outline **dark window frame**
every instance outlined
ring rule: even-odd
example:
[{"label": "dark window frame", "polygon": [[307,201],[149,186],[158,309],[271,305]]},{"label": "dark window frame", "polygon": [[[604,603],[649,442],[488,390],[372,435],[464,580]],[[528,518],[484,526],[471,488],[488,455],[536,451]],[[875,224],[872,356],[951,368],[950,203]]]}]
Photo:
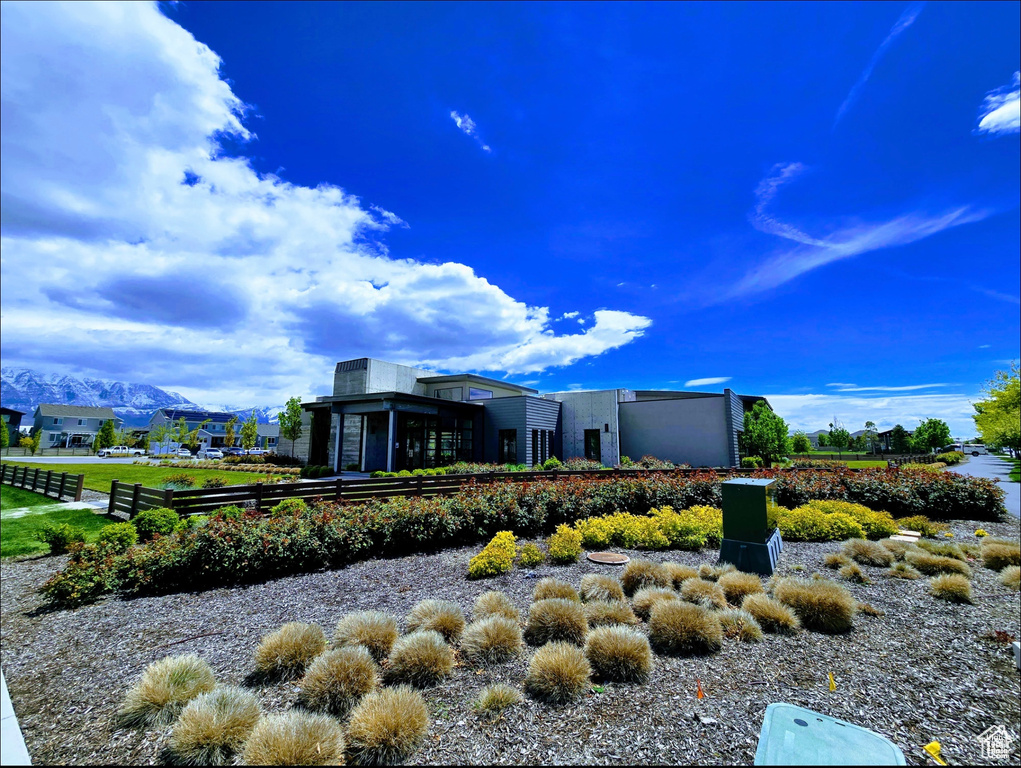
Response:
[{"label": "dark window frame", "polygon": [[[584,430],[584,451],[586,459],[601,462],[601,431],[598,427],[594,429],[588,429]],[[592,440],[594,436],[594,451],[590,451]]]},{"label": "dark window frame", "polygon": [[517,429],[504,429],[498,431],[498,463],[503,464],[517,464]]}]

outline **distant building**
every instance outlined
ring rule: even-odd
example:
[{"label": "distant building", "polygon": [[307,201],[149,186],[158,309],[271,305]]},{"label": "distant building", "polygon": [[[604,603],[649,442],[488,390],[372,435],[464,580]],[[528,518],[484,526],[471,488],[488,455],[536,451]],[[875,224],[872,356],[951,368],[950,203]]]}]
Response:
[{"label": "distant building", "polygon": [[21,422],[26,413],[5,407],[0,407],[0,417],[8,431],[10,439],[10,445],[17,446],[20,437]]},{"label": "distant building", "polygon": [[102,425],[110,419],[114,422],[115,429],[119,429],[123,422],[110,407],[98,407],[57,404],[40,404],[35,410],[33,432],[40,436],[39,448],[47,448],[80,446],[91,447]]},{"label": "distant building", "polygon": [[[182,417],[185,421],[188,431],[198,429],[197,440],[201,449],[213,447],[220,448],[224,446],[224,440],[226,433],[226,425],[236,414],[221,412],[211,412],[196,410],[172,408],[163,408],[158,410],[150,417],[149,426],[150,433],[156,427],[164,426],[175,427]],[[235,428],[235,445],[239,444],[240,436],[240,418]]]}]

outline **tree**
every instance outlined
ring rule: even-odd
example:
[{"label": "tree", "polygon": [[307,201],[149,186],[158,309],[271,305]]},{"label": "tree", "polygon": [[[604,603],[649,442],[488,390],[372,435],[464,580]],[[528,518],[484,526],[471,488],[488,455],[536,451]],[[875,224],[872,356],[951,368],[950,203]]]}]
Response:
[{"label": "tree", "polygon": [[10,435],[7,416],[0,420],[0,450],[4,450],[9,449],[10,443]]},{"label": "tree", "polygon": [[802,454],[806,454],[810,452],[812,447],[810,439],[807,436],[803,431],[798,431],[794,433],[791,443],[791,448],[794,453]]},{"label": "tree", "polygon": [[161,446],[173,440],[176,434],[176,430],[172,427],[166,424],[160,424],[151,428],[148,435],[148,444],[147,449],[151,452],[154,446]]},{"label": "tree", "polygon": [[862,453],[867,451],[867,441],[864,435],[859,435],[855,436],[852,436],[849,442],[849,450],[853,451],[857,453]]},{"label": "tree", "polygon": [[1008,448],[1014,456],[1021,448],[1021,378],[1017,362],[1011,362],[1009,371],[996,371],[993,379],[987,382],[984,392],[989,395],[989,399],[977,402],[974,406],[976,413],[973,417],[983,443],[995,447]]},{"label": "tree", "polygon": [[129,447],[133,447],[136,445],[137,441],[132,430],[126,429],[122,430],[116,430],[114,437],[114,445],[123,445]]},{"label": "tree", "polygon": [[934,418],[930,418],[921,422],[914,432],[912,439],[913,447],[920,452],[929,452],[933,449],[941,448],[951,442],[951,435],[949,427],[944,421]]},{"label": "tree", "polygon": [[871,421],[866,421],[864,435],[866,446],[866,450],[870,450],[874,455],[877,451],[878,447],[878,430],[876,424]]},{"label": "tree", "polygon": [[834,423],[829,424],[830,430],[828,434],[828,443],[837,449],[839,454],[848,447],[851,441],[851,434],[837,422],[835,427]]},{"label": "tree", "polygon": [[910,453],[911,447],[911,437],[908,432],[904,429],[902,425],[896,424],[891,431],[891,448],[894,454],[905,454]]},{"label": "tree", "polygon": [[760,456],[769,467],[774,460],[782,458],[791,452],[791,442],[788,436],[788,427],[785,421],[771,410],[762,400],[756,402],[751,412],[744,413],[744,441],[748,454]]},{"label": "tree", "polygon": [[828,447],[829,443],[828,434],[824,432],[820,432],[817,437],[817,443],[819,448]]},{"label": "tree", "polygon": [[115,425],[113,420],[106,420],[101,427],[95,439],[93,447],[98,450],[111,447],[117,444],[116,440]]},{"label": "tree", "polygon": [[35,435],[26,435],[21,437],[19,441],[19,446],[29,451],[31,455],[35,455],[35,454],[39,447],[41,434],[37,434]]},{"label": "tree", "polygon": [[224,444],[229,448],[234,446],[236,439],[235,429],[238,422],[238,418],[235,414],[226,422],[225,431]]},{"label": "tree", "polygon": [[278,414],[279,430],[280,437],[290,440],[292,444],[291,456],[294,457],[294,446],[296,439],[300,438],[302,434],[302,411],[299,398],[295,397],[291,397],[287,402],[285,406],[285,411]]},{"label": "tree", "polygon": [[242,424],[240,432],[241,447],[248,451],[255,447],[258,440],[258,425],[254,410],[248,419]]}]

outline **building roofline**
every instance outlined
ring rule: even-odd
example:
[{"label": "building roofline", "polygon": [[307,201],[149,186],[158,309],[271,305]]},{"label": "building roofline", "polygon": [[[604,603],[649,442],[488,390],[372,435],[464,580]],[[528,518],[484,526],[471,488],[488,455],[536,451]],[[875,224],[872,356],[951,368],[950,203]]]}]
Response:
[{"label": "building roofline", "polygon": [[395,400],[433,405],[439,404],[470,407],[481,407],[482,403],[491,401],[491,399],[470,401],[447,400],[430,396],[420,395],[402,392],[390,391],[374,393],[361,393],[345,395],[322,396],[315,401],[302,403],[302,409],[311,410],[317,408],[325,408],[337,404],[380,401]]},{"label": "building roofline", "polygon": [[424,383],[441,383],[465,380],[497,386],[504,388],[515,389],[526,393],[537,394],[538,390],[504,381],[498,380],[472,373],[463,373],[459,374],[450,374],[418,377],[418,381]]}]

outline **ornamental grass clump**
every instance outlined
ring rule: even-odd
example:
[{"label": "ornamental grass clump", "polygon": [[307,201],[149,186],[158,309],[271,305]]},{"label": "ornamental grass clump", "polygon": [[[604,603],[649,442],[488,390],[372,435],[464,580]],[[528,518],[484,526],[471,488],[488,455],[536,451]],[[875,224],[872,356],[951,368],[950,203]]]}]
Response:
[{"label": "ornamental grass clump", "polygon": [[675,600],[679,599],[678,594],[671,589],[656,587],[647,587],[637,591],[633,596],[632,603],[635,613],[644,620],[648,619],[654,605],[661,600]]},{"label": "ornamental grass clump", "polygon": [[399,635],[396,618],[379,611],[364,611],[346,615],[339,620],[333,633],[332,644],[336,649],[351,646],[364,646],[376,662],[386,658]]},{"label": "ornamental grass clump", "polygon": [[763,594],[754,594],[746,597],[742,603],[741,608],[752,615],[766,633],[790,635],[796,633],[801,627],[801,622],[792,610],[775,599]]},{"label": "ornamental grass clump", "polygon": [[243,763],[247,765],[289,766],[310,765],[338,765],[344,760],[345,741],[342,728],[336,720],[327,716],[292,709],[284,713],[264,716],[255,727],[245,744],[242,756]]},{"label": "ornamental grass clump", "polygon": [[982,540],[981,553],[984,566],[993,570],[999,571],[1009,566],[1021,566],[1021,545],[1000,539],[992,540],[986,538]]},{"label": "ornamental grass clump", "polygon": [[506,709],[521,702],[522,696],[517,690],[506,684],[493,684],[483,690],[473,704],[473,708],[480,714],[495,715],[501,713]]},{"label": "ornamental grass clump", "polygon": [[451,673],[454,661],[452,650],[439,632],[432,630],[419,630],[400,638],[395,644],[389,656],[384,675],[385,682],[389,684],[407,684],[416,687],[426,687],[436,684]]},{"label": "ornamental grass clump", "polygon": [[894,540],[887,538],[879,541],[878,543],[890,552],[893,556],[895,560],[903,560],[908,551],[919,551],[916,544],[903,541]]},{"label": "ornamental grass clump", "polygon": [[905,561],[897,561],[886,573],[889,577],[909,580],[916,580],[922,577],[922,573]]},{"label": "ornamental grass clump", "polygon": [[967,577],[971,577],[971,569],[967,564],[954,558],[935,555],[920,550],[907,553],[904,560],[923,574],[931,576],[947,573],[955,573]]},{"label": "ornamental grass clump", "polygon": [[592,668],[594,676],[598,679],[617,682],[643,683],[647,681],[652,667],[652,654],[647,636],[629,627],[616,625],[595,629],[588,634],[584,648],[584,653]]},{"label": "ornamental grass clump", "polygon": [[665,600],[655,604],[649,620],[649,637],[651,645],[657,652],[669,655],[706,655],[719,651],[722,646],[723,632],[719,619],[715,614],[700,606],[680,601]]},{"label": "ornamental grass clump", "polygon": [[865,584],[870,583],[857,563],[850,563],[839,569],[839,575],[844,579],[854,583]]},{"label": "ornamental grass clump", "polygon": [[728,604],[724,590],[716,583],[699,578],[686,580],[683,584],[680,593],[683,600],[696,604],[709,609],[725,609]]},{"label": "ornamental grass clump", "polygon": [[945,574],[933,577],[930,581],[930,591],[936,597],[950,602],[968,604],[973,603],[970,582],[965,576],[958,574]]},{"label": "ornamental grass clump", "polygon": [[776,582],[773,592],[775,598],[792,609],[806,628],[827,633],[840,633],[848,631],[852,628],[857,602],[846,588],[828,579],[807,580],[791,578],[782,578]]},{"label": "ornamental grass clump", "polygon": [[732,564],[726,563],[716,566],[705,564],[700,565],[697,571],[698,577],[706,581],[716,582],[723,575],[736,571],[736,567]]},{"label": "ornamental grass clump", "polygon": [[639,624],[639,620],[630,606],[625,602],[615,601],[593,601],[585,604],[585,615],[590,627],[594,627],[618,624],[629,625]]},{"label": "ornamental grass clump", "polygon": [[673,562],[667,562],[662,564],[668,575],[671,580],[674,589],[680,589],[685,580],[698,577],[698,571],[692,567]]},{"label": "ornamental grass clump", "polygon": [[583,576],[581,580],[581,597],[585,602],[596,601],[624,601],[625,597],[621,583],[615,578],[605,575],[589,573]]},{"label": "ornamental grass clump", "polygon": [[966,562],[966,555],[961,546],[952,542],[937,542],[920,539],[916,545],[921,549],[935,555],[952,558]]},{"label": "ornamental grass clump", "polygon": [[525,689],[528,694],[541,701],[555,705],[564,705],[580,697],[590,685],[591,666],[581,648],[576,645],[565,642],[550,642],[536,651],[529,664],[525,682]]},{"label": "ornamental grass clump", "polygon": [[1015,565],[1013,566],[1008,566],[1001,571],[999,578],[1000,583],[1007,587],[1016,591],[1021,589],[1021,567]]},{"label": "ornamental grass clump", "polygon": [[519,611],[506,594],[499,591],[488,591],[479,596],[474,603],[472,616],[476,621],[494,616],[501,616],[516,622],[519,620]]},{"label": "ornamental grass clump", "polygon": [[539,580],[534,589],[532,597],[533,602],[546,599],[564,599],[580,601],[581,599],[577,591],[574,587],[567,583],[556,579],[547,577]]},{"label": "ornamental grass clump", "polygon": [[629,596],[645,587],[661,587],[666,588],[671,587],[673,582],[667,570],[663,565],[640,559],[633,559],[625,567],[621,575],[621,581],[624,593]]},{"label": "ornamental grass clump", "polygon": [[480,553],[471,559],[468,569],[468,577],[474,579],[495,576],[510,571],[517,553],[516,539],[513,533],[509,531],[501,531],[496,534]]},{"label": "ornamental grass clump", "polygon": [[889,567],[894,560],[894,555],[887,548],[876,542],[863,539],[849,539],[842,544],[842,552],[857,563],[864,565],[882,567]]},{"label": "ornamental grass clump", "polygon": [[382,689],[366,696],[352,713],[347,729],[348,751],[352,763],[364,765],[392,765],[405,761],[422,742],[428,730],[429,722],[427,706],[421,694],[405,685],[390,689]]},{"label": "ornamental grass clump", "polygon": [[327,651],[314,660],[299,683],[302,702],[306,708],[339,717],[345,716],[362,697],[375,689],[378,684],[378,673],[376,664],[368,649],[360,644]]},{"label": "ornamental grass clump", "polygon": [[530,606],[528,618],[524,633],[525,640],[532,645],[541,645],[553,641],[560,641],[582,645],[589,627],[581,602],[560,598],[536,601]]},{"label": "ornamental grass clump", "polygon": [[743,642],[760,642],[763,638],[763,630],[760,624],[750,612],[742,609],[727,609],[717,614],[725,637],[738,639]]},{"label": "ornamental grass clump", "polygon": [[521,630],[516,620],[512,620],[502,616],[495,615],[469,624],[462,635],[460,650],[463,657],[469,660],[484,664],[498,664],[508,661],[520,653],[523,645]]},{"label": "ornamental grass clump", "polygon": [[169,748],[178,764],[191,765],[224,765],[232,763],[235,755],[240,751],[262,715],[258,700],[252,692],[232,686],[225,686],[200,695],[193,699],[185,706],[173,728],[169,741]]},{"label": "ornamental grass clump", "polygon": [[733,571],[720,576],[717,583],[723,591],[727,601],[734,605],[740,605],[744,597],[749,594],[756,594],[764,591],[760,577],[754,574],[738,571]]},{"label": "ornamental grass clump", "polygon": [[254,654],[256,670],[263,677],[281,679],[294,679],[303,675],[307,666],[326,649],[326,638],[322,629],[317,625],[295,622],[290,622],[263,637]]},{"label": "ornamental grass clump", "polygon": [[841,553],[829,553],[824,558],[823,563],[825,567],[833,569],[838,569],[851,563],[851,561],[848,557]]},{"label": "ornamental grass clump", "polygon": [[187,703],[199,695],[213,690],[215,682],[212,670],[206,662],[193,654],[167,657],[151,664],[147,667],[138,681],[127,693],[116,715],[119,724],[126,727],[151,727],[164,726],[174,721]]},{"label": "ornamental grass clump", "polygon": [[455,603],[443,600],[427,599],[416,604],[409,613],[406,620],[408,632],[414,632],[420,630],[433,630],[439,632],[448,643],[453,643],[459,638],[465,626],[465,620],[461,608]]}]

